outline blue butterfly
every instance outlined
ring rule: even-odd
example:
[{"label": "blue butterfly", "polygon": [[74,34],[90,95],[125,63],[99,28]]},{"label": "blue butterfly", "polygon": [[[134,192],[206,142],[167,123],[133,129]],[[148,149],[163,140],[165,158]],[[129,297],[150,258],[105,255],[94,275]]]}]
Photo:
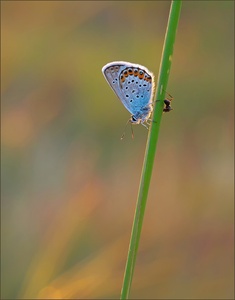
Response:
[{"label": "blue butterfly", "polygon": [[[103,75],[115,93],[127,110],[131,113],[131,118],[127,121],[133,124],[141,124],[147,128],[148,122],[149,119],[153,110],[153,100],[155,92],[155,87],[154,74],[145,67],[138,64],[128,62],[120,61],[117,61],[106,64],[102,69]],[[167,112],[171,110],[170,100],[165,99],[165,106],[163,111]]]}]

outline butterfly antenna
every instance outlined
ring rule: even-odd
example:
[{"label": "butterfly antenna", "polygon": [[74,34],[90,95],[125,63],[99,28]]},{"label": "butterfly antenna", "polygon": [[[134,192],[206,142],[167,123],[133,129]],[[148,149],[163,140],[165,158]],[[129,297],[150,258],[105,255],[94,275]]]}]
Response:
[{"label": "butterfly antenna", "polygon": [[125,136],[125,131],[128,124],[130,123],[131,127],[132,140],[133,138],[134,140],[134,133],[133,129],[132,124],[130,121],[130,119],[129,119],[126,124],[124,130],[124,131],[121,137],[121,140],[123,140]]},{"label": "butterfly antenna", "polygon": [[120,139],[123,140],[125,136],[125,131],[127,126],[129,122],[129,120],[128,120],[125,126],[124,131]]},{"label": "butterfly antenna", "polygon": [[132,123],[130,123],[131,127],[132,139],[134,139],[134,133],[132,125]]}]

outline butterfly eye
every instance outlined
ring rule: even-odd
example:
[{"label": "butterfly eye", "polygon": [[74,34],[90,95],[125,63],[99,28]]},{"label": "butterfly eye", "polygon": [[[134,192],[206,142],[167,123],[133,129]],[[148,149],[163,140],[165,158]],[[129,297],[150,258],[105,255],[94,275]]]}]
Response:
[{"label": "butterfly eye", "polygon": [[131,118],[132,122],[136,122],[137,120],[133,115]]}]

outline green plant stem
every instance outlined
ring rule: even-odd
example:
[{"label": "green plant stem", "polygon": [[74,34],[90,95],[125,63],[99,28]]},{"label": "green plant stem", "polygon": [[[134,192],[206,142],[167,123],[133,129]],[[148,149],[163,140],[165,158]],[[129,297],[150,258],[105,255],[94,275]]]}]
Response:
[{"label": "green plant stem", "polygon": [[156,97],[158,101],[156,103],[153,114],[153,121],[150,128],[145,154],[137,201],[136,209],[133,224],[126,266],[121,294],[121,299],[128,299],[132,281],[136,258],[140,237],[143,221],[147,198],[151,177],[156,150],[160,126],[164,104],[165,95],[170,71],[174,43],[181,9],[181,0],[172,1],[171,6],[163,49],[160,68],[157,85]]}]

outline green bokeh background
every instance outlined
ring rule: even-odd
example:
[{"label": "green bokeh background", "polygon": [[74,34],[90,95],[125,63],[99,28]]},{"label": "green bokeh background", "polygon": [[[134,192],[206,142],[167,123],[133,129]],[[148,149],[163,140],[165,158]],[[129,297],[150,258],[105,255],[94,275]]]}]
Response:
[{"label": "green bokeh background", "polygon": [[[131,130],[127,127],[125,140],[119,141],[129,114],[121,104],[105,81],[101,72],[102,66],[111,61],[123,60],[144,65],[157,75],[162,51],[170,5],[170,1],[1,1],[2,74],[1,78],[2,92],[1,136],[2,146],[2,299],[56,299],[102,299],[119,298],[147,136],[147,130],[142,126],[134,126],[135,138],[131,139]],[[234,164],[233,151],[234,137],[234,1],[184,1],[175,45],[168,90],[174,97],[172,104],[174,111],[163,116],[156,158],[132,288],[131,299],[234,299],[233,287],[234,273],[234,204],[233,200]]]}]

